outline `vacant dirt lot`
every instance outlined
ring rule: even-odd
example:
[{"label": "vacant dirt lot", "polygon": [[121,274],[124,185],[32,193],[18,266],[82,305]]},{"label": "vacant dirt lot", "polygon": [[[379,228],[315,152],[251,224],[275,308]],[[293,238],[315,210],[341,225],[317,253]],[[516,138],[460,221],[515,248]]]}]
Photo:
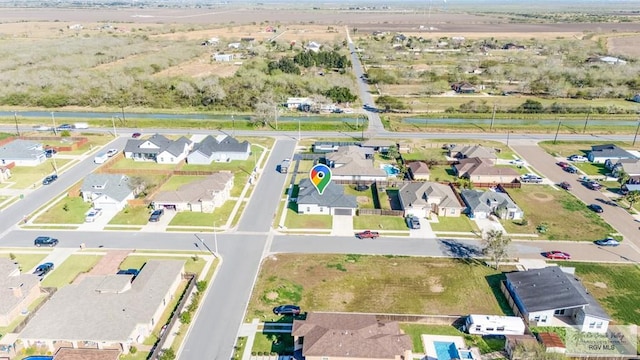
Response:
[{"label": "vacant dirt lot", "polygon": [[640,58],[640,46],[637,45],[640,44],[640,35],[634,34],[636,35],[619,36],[615,37],[611,37],[607,39],[607,47],[610,53],[616,55],[627,56],[631,58]]}]

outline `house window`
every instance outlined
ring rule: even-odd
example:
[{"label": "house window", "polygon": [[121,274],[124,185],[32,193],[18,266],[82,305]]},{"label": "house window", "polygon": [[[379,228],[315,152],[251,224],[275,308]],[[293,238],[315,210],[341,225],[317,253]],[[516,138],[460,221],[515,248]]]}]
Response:
[{"label": "house window", "polygon": [[540,316],[535,316],[534,319],[534,321],[538,322],[539,320],[540,322]]},{"label": "house window", "polygon": [[505,327],[504,326],[500,326],[495,329],[498,331],[504,331],[505,329]]},{"label": "house window", "polygon": [[306,212],[310,212],[310,207],[307,207],[306,210]]},{"label": "house window", "polygon": [[323,212],[323,207],[320,207],[319,211],[322,212]]},{"label": "house window", "polygon": [[561,309],[559,310],[555,310],[554,314],[557,315],[564,315],[565,313],[565,309]]},{"label": "house window", "polygon": [[488,327],[487,326],[486,331],[494,331],[494,328],[492,327]]},{"label": "house window", "polygon": [[603,325],[603,322],[597,322],[596,324],[596,328],[599,329],[601,329]]},{"label": "house window", "polygon": [[591,329],[595,328],[595,322],[591,322],[590,324],[589,322],[589,329]]},{"label": "house window", "polygon": [[541,322],[546,323],[547,321],[547,317],[546,315],[541,317]]},{"label": "house window", "polygon": [[476,331],[481,331],[482,329],[481,330],[481,325],[476,325]]}]

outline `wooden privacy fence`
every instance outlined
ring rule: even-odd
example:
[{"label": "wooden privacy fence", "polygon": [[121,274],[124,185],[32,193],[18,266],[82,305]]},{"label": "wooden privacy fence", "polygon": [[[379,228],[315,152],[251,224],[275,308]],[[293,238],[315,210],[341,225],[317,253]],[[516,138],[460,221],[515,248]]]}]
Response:
[{"label": "wooden privacy fence", "polygon": [[358,215],[377,215],[396,216],[400,216],[400,217],[404,216],[404,211],[400,210],[396,210],[376,209],[357,209]]}]

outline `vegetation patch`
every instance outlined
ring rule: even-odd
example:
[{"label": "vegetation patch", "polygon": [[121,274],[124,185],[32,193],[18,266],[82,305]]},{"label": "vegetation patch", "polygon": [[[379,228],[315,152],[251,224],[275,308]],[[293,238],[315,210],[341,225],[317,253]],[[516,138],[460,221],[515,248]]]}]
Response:
[{"label": "vegetation patch", "polygon": [[91,208],[91,204],[83,201],[82,197],[76,196],[77,197],[66,196],[37,217],[37,218],[32,221],[37,224],[81,224],[85,222],[86,212]]},{"label": "vegetation patch", "polygon": [[400,327],[403,332],[411,337],[413,346],[413,352],[418,353],[425,353],[424,346],[421,335],[434,335],[457,336],[463,336],[466,346],[478,347],[483,355],[484,354],[496,351],[503,351],[505,342],[503,339],[493,338],[483,338],[482,336],[466,334],[453,326],[445,325],[431,325],[408,323],[401,323]]},{"label": "vegetation patch", "polygon": [[89,272],[98,262],[102,257],[102,255],[85,255],[75,254],[77,255],[72,255],[61,264],[54,264],[55,266],[54,270],[42,281],[42,285],[46,287],[54,287],[59,288],[72,283],[79,274]]},{"label": "vegetation patch", "polygon": [[359,230],[404,230],[409,231],[405,221],[403,217],[397,216],[371,215],[360,215],[353,218],[353,225],[354,229]]},{"label": "vegetation patch", "polygon": [[124,209],[114,216],[109,223],[109,225],[146,225],[148,221],[151,211],[147,206],[131,206],[127,205]]},{"label": "vegetation patch", "polygon": [[39,264],[45,259],[49,252],[49,251],[40,254],[13,252],[4,252],[0,253],[0,257],[4,258],[8,258],[18,263],[21,272],[28,272]]},{"label": "vegetation patch", "polygon": [[302,214],[299,214],[288,207],[285,222],[285,226],[289,229],[331,229],[333,222],[333,217],[330,215]]},{"label": "vegetation patch", "polygon": [[293,355],[294,349],[294,338],[289,334],[261,332],[263,333],[256,333],[253,345],[251,352],[257,356],[268,356],[273,354],[284,355]]},{"label": "vegetation patch", "polygon": [[463,215],[458,217],[454,217],[438,216],[438,222],[428,222],[432,230],[438,232],[468,232],[470,233],[479,231],[479,230],[475,222],[471,221],[466,215]]}]

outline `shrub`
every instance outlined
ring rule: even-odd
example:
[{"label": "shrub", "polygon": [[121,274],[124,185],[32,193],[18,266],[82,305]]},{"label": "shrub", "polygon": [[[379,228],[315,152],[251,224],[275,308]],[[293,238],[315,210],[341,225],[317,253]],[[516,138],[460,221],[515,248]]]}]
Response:
[{"label": "shrub", "polygon": [[15,254],[11,253],[10,252],[9,257],[11,260],[15,260],[16,257]]},{"label": "shrub", "polygon": [[201,280],[203,281],[199,281],[196,283],[196,287],[198,291],[199,292],[203,292],[206,288],[208,283],[206,282],[208,281]]},{"label": "shrub", "polygon": [[137,348],[135,346],[131,346],[129,350],[129,351],[131,354],[135,354],[137,352]]},{"label": "shrub", "polygon": [[187,311],[180,313],[180,320],[182,324],[190,324],[190,323],[192,319],[191,317],[191,313]]}]

